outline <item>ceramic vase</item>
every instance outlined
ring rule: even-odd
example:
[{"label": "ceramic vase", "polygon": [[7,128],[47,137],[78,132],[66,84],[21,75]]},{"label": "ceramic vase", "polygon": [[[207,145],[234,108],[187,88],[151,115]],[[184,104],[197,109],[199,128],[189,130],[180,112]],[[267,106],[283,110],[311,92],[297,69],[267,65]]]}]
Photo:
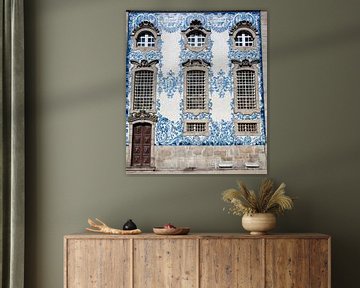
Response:
[{"label": "ceramic vase", "polygon": [[274,214],[270,213],[254,213],[256,214],[248,215],[243,215],[242,220],[242,225],[245,230],[249,231],[251,235],[262,235],[275,228],[276,224],[276,218]]}]

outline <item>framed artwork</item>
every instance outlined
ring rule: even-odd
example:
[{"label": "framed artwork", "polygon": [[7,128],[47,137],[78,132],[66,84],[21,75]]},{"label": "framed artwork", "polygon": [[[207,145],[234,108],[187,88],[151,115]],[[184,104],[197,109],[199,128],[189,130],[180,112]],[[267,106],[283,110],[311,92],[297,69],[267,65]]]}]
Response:
[{"label": "framed artwork", "polygon": [[126,97],[126,173],[199,174],[267,174],[267,11],[156,12],[152,11],[127,11]]}]

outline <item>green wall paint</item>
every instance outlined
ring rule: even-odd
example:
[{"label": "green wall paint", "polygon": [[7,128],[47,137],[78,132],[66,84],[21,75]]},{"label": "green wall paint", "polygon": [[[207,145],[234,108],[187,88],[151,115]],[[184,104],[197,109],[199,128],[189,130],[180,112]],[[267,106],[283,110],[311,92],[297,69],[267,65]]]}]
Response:
[{"label": "green wall paint", "polygon": [[[158,1],[36,0],[26,2],[26,70],[27,134],[26,287],[41,288],[62,288],[63,234],[82,231],[87,225],[87,216],[98,217],[111,225],[120,227],[128,218],[132,218],[143,230],[148,231],[155,225],[171,222],[177,225],[190,225],[196,232],[241,232],[240,219],[223,212],[224,205],[220,199],[220,192],[235,184],[236,176],[205,175],[193,176],[125,176],[125,155],[124,106],[125,100],[125,9],[192,10],[199,9],[263,9],[269,12],[269,169],[269,176],[288,185],[288,193],[299,197],[294,211],[280,218],[278,232],[321,232],[333,235],[333,287],[358,287],[358,267],[356,259],[360,257],[359,176],[360,153],[359,116],[360,99],[358,89],[359,76],[360,22],[358,15],[359,2],[326,0],[280,1],[192,1]],[[250,185],[256,185],[262,176],[241,176]]]}]

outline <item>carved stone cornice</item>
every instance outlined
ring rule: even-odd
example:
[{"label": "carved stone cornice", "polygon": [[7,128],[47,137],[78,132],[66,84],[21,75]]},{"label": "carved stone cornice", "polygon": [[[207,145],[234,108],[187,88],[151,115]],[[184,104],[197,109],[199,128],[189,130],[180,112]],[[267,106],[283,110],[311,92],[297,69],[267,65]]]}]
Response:
[{"label": "carved stone cornice", "polygon": [[185,67],[210,67],[211,65],[210,63],[205,60],[201,59],[196,59],[190,60],[190,59],[182,63],[182,66]]},{"label": "carved stone cornice", "polygon": [[230,37],[231,36],[239,29],[242,28],[246,28],[250,29],[256,33],[256,34],[258,33],[257,29],[253,26],[251,22],[244,20],[237,23],[237,24],[233,26],[229,33]]},{"label": "carved stone cornice", "polygon": [[195,30],[199,30],[205,33],[206,34],[210,32],[210,30],[204,28],[201,21],[194,19],[196,20],[193,20],[190,24],[190,26],[186,29],[181,31],[186,34],[191,31]]},{"label": "carved stone cornice", "polygon": [[[185,48],[192,51],[198,52],[209,48],[209,36],[211,32],[210,30],[205,29],[202,25],[201,21],[197,20],[193,20],[190,24],[190,25],[187,29],[180,31],[183,36],[185,43]],[[189,44],[189,40],[188,37],[193,33],[199,34],[197,33],[203,34],[204,37],[205,35],[205,40],[203,44],[201,45],[196,46],[192,45]]]},{"label": "carved stone cornice", "polygon": [[154,26],[151,22],[147,21],[143,21],[132,31],[132,35],[134,35],[139,31],[144,29],[148,29],[152,30],[155,34],[160,35],[162,35],[161,34],[158,28]]},{"label": "carved stone cornice", "polygon": [[240,67],[250,67],[254,64],[257,64],[261,62],[258,59],[252,60],[251,61],[247,59],[241,60],[237,60],[233,59],[232,61],[231,59],[231,63],[235,65],[238,65]]},{"label": "carved stone cornice", "polygon": [[157,122],[158,120],[158,116],[153,112],[148,112],[144,110],[141,110],[137,112],[132,112],[128,117],[128,122],[143,121],[148,120],[146,121]]},{"label": "carved stone cornice", "polygon": [[130,63],[134,65],[137,68],[152,67],[158,63],[159,63],[159,60],[151,60],[153,61],[142,60],[139,62],[134,60],[130,60]]}]

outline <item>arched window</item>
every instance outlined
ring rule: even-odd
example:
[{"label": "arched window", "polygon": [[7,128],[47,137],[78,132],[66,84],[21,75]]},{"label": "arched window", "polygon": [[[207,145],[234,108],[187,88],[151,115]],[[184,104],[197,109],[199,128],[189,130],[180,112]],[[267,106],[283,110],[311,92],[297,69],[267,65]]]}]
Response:
[{"label": "arched window", "polygon": [[199,31],[195,31],[191,32],[187,35],[188,41],[189,46],[196,47],[201,47],[206,44],[205,43],[206,36],[203,32]]},{"label": "arched window", "polygon": [[151,112],[155,111],[156,82],[156,77],[157,69],[155,65],[158,63],[158,60],[154,60],[149,62],[145,60],[140,61],[142,62],[130,61],[134,65],[133,69],[132,86],[132,111],[144,111]]},{"label": "arched window", "polygon": [[136,39],[136,46],[139,47],[155,47],[155,39],[154,35],[150,32],[149,31],[145,31],[140,33]]},{"label": "arched window", "polygon": [[251,70],[242,69],[236,71],[236,103],[236,108],[240,110],[243,109],[255,109],[256,107],[256,101],[255,78],[255,71]]},{"label": "arched window", "polygon": [[238,23],[230,30],[230,36],[232,40],[233,45],[233,48],[245,50],[249,49],[253,49],[256,48],[257,42],[256,38],[257,36],[257,31],[256,29],[250,22],[246,21],[242,21]]},{"label": "arched window", "polygon": [[200,51],[207,48],[208,46],[210,32],[211,31],[204,28],[199,20],[193,20],[190,24],[189,28],[186,28],[188,29],[182,31],[182,33],[185,43],[185,48],[186,48],[193,51]]},{"label": "arched window", "polygon": [[235,44],[235,46],[242,47],[250,47],[254,46],[254,39],[253,34],[246,30],[240,30],[235,36],[234,40]]},{"label": "arched window", "polygon": [[189,60],[184,63],[183,62],[185,79],[184,87],[185,85],[184,98],[184,111],[196,114],[208,111],[208,67],[210,64],[203,60]]},{"label": "arched window", "polygon": [[205,71],[195,69],[187,71],[186,76],[186,110],[205,110],[206,98],[205,91],[206,93],[205,84]]},{"label": "arched window", "polygon": [[147,21],[142,21],[132,32],[133,48],[139,50],[145,51],[158,49],[158,41],[160,37],[160,32],[151,22]]},{"label": "arched window", "polygon": [[133,110],[151,110],[153,107],[153,99],[154,77],[154,72],[150,70],[139,70],[134,72],[134,93]]},{"label": "arched window", "polygon": [[231,60],[234,65],[233,69],[234,85],[234,104],[235,112],[248,113],[252,113],[259,110],[259,104],[257,72],[258,70],[256,64],[259,62],[256,60],[252,61],[244,60],[240,61],[236,60]]}]

